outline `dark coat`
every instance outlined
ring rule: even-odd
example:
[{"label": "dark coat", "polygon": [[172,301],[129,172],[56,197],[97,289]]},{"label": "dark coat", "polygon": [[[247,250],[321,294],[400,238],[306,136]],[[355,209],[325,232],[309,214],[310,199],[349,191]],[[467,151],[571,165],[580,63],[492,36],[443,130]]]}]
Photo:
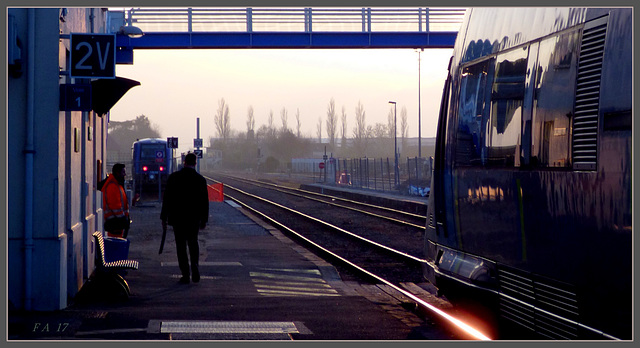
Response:
[{"label": "dark coat", "polygon": [[194,168],[185,167],[180,170],[171,174],[168,178],[164,194],[161,215],[162,220],[173,226],[188,227],[202,227],[208,222],[209,208],[208,191],[206,181]]}]

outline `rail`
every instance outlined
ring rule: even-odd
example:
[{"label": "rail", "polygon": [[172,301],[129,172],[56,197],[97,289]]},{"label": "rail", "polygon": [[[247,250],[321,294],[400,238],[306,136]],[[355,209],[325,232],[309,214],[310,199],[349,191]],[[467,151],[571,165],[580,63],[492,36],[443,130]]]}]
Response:
[{"label": "rail", "polygon": [[328,8],[319,8],[133,8],[121,11],[109,11],[112,16],[121,18],[125,24],[136,26],[146,33],[157,32],[284,32],[413,32],[457,32],[464,16],[465,8]]}]

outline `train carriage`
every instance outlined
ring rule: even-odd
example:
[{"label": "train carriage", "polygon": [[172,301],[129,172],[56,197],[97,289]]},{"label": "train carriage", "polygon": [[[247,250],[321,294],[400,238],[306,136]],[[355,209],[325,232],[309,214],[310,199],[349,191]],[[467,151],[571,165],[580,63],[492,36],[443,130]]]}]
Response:
[{"label": "train carriage", "polygon": [[539,333],[543,337],[562,339],[600,338],[631,339],[633,318],[632,229],[632,37],[633,17],[631,8],[474,8],[468,10],[457,38],[442,99],[437,132],[435,160],[425,237],[425,251],[428,264],[424,269],[426,278],[437,285],[443,293],[462,290],[481,294],[495,300],[495,309],[501,319]]},{"label": "train carriage", "polygon": [[133,142],[132,147],[133,171],[133,180],[134,192],[140,194],[145,190],[157,192],[158,189],[164,187],[169,174],[172,172],[172,149],[168,147],[166,139],[152,138],[146,138]]}]

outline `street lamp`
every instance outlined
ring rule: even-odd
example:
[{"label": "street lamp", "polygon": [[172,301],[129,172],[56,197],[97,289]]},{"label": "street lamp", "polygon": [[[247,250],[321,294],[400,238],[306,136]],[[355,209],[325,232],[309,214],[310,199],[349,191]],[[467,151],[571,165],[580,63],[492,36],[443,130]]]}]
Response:
[{"label": "street lamp", "polygon": [[397,128],[396,113],[397,109],[395,101],[389,101],[389,103],[394,105],[394,159],[395,157],[394,164],[394,183],[396,187],[399,185],[399,174],[397,144]]},{"label": "street lamp", "polygon": [[144,35],[143,31],[139,28],[135,26],[132,26],[129,22],[129,25],[125,26],[121,26],[118,32],[118,34],[126,35],[127,36],[131,38],[139,38],[143,36]]},{"label": "street lamp", "polygon": [[143,31],[139,28],[135,26],[132,25],[132,13],[133,9],[129,10],[126,26],[121,26],[119,29],[118,34],[126,35],[127,36],[131,38],[139,38],[143,36],[144,35]]}]

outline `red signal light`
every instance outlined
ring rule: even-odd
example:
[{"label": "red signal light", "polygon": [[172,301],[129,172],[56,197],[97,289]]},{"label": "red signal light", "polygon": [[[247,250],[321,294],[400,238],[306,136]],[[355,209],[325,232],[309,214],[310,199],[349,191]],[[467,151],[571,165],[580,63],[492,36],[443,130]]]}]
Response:
[{"label": "red signal light", "polygon": [[143,166],[142,169],[142,170],[146,172],[148,169],[148,167],[147,166]]},{"label": "red signal light", "polygon": [[161,172],[164,171],[164,167],[162,166],[160,166],[159,169]]}]

